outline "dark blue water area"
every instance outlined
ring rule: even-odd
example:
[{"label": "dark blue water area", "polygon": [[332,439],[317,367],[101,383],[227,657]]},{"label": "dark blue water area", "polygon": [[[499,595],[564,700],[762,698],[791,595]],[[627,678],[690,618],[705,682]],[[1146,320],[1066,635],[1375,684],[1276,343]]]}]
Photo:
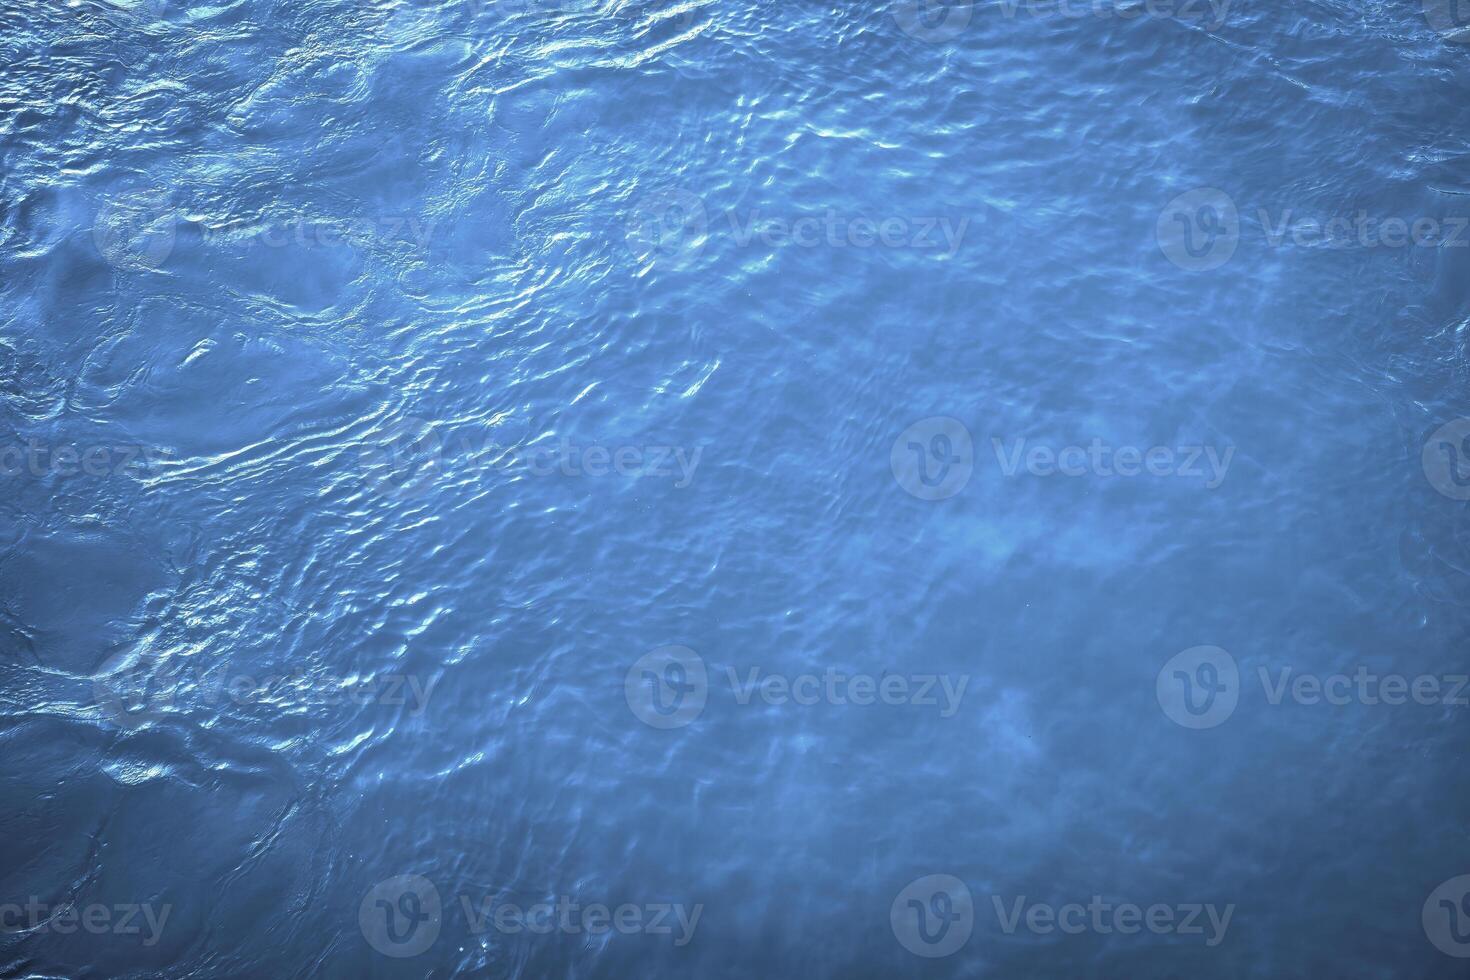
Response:
[{"label": "dark blue water area", "polygon": [[2,0],[0,46],[0,976],[21,978],[798,977],[1459,977],[1470,971],[1470,654],[1470,8],[1444,0],[759,3],[731,0]]}]

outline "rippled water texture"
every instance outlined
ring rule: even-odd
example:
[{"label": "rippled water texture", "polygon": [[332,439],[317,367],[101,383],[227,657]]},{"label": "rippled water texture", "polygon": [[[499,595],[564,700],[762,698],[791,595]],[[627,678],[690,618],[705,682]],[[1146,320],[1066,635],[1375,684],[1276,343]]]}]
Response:
[{"label": "rippled water texture", "polygon": [[0,0],[0,974],[6,977],[1453,977],[1470,957],[1467,735],[1470,501],[1470,13],[1446,0],[759,3],[745,0]]}]

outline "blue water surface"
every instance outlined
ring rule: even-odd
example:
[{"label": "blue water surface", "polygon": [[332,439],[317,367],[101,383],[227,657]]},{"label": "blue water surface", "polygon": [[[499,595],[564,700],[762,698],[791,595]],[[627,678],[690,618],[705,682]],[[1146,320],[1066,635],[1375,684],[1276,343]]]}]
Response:
[{"label": "blue water surface", "polygon": [[1470,943],[1470,773],[1465,768],[1470,619],[1470,13],[1447,0],[889,0],[831,3],[736,0],[2,0],[0,21],[0,976],[21,978],[794,977],[1464,977]]}]

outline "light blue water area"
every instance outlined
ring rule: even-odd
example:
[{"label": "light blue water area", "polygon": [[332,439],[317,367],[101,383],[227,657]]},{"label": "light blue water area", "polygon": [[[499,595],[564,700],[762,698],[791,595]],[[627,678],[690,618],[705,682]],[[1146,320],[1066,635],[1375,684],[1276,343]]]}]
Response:
[{"label": "light blue water area", "polygon": [[0,17],[0,967],[5,977],[1451,977],[1470,955],[1466,647],[1470,615],[1470,377],[1470,34],[1449,2],[756,3],[751,0],[4,0]]}]

